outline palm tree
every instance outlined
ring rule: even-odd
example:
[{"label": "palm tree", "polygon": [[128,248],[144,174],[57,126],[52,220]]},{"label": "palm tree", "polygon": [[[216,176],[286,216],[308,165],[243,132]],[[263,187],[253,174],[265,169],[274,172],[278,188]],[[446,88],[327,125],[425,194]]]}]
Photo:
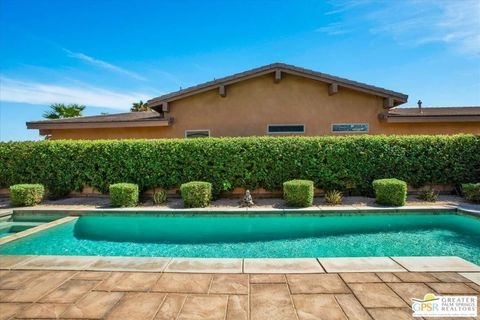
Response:
[{"label": "palm tree", "polygon": [[147,103],[146,103],[141,100],[138,102],[133,103],[131,108],[131,112],[136,112],[147,111],[151,110]]},{"label": "palm tree", "polygon": [[84,105],[72,104],[64,105],[66,104],[57,103],[50,106],[51,110],[44,113],[42,117],[49,119],[54,119],[69,118],[82,116],[82,112],[85,108],[85,106]]}]

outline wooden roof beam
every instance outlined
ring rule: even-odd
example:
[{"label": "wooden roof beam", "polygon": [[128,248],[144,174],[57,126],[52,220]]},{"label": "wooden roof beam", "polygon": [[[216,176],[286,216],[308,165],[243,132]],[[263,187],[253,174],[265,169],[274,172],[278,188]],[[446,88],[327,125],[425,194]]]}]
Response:
[{"label": "wooden roof beam", "polygon": [[282,73],[281,70],[275,70],[274,77],[274,83],[278,83],[280,82],[282,77]]},{"label": "wooden roof beam", "polygon": [[328,91],[329,95],[333,95],[337,93],[338,93],[338,84],[336,83],[331,83],[329,86]]},{"label": "wooden roof beam", "polygon": [[221,85],[220,87],[219,85],[219,95],[222,97],[226,97],[226,90],[225,85]]},{"label": "wooden roof beam", "polygon": [[394,99],[392,97],[388,97],[383,99],[383,105],[384,103],[383,107],[386,109],[393,108],[394,106]]},{"label": "wooden roof beam", "polygon": [[170,106],[168,102],[162,102],[161,106],[162,106],[161,108],[162,112],[169,112],[170,110]]}]

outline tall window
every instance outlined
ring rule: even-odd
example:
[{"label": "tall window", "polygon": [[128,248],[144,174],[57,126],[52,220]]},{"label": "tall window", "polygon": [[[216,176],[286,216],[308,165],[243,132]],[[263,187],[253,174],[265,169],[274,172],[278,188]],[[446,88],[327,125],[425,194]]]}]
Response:
[{"label": "tall window", "polygon": [[267,128],[267,133],[270,134],[276,134],[295,133],[305,133],[305,125],[301,124],[269,124]]},{"label": "tall window", "polygon": [[186,130],[185,133],[185,138],[203,138],[210,137],[210,130],[208,129],[204,129],[200,130]]}]

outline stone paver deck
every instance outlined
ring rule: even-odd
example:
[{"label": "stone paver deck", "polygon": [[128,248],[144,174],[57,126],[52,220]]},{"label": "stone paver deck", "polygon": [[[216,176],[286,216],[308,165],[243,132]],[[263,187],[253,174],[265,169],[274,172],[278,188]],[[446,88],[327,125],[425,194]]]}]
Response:
[{"label": "stone paver deck", "polygon": [[0,319],[154,319],[193,320],[197,319],[222,320],[259,320],[356,319],[411,319],[410,298],[421,298],[425,293],[467,295],[480,295],[480,286],[456,272],[362,272],[295,274],[259,274],[165,273],[159,272],[44,270],[0,270]]},{"label": "stone paver deck", "polygon": [[[397,272],[451,272],[480,273],[480,266],[456,256],[428,257],[360,257],[338,258],[260,258],[256,259],[204,258],[172,258],[150,257],[108,257],[86,256],[31,256],[1,255],[0,260],[0,269],[27,270],[73,270],[96,271],[122,271],[180,273],[224,273],[285,274],[289,273],[296,274],[366,272],[388,273]],[[472,282],[478,282],[478,277],[470,276]],[[381,279],[387,281],[388,275]]]}]

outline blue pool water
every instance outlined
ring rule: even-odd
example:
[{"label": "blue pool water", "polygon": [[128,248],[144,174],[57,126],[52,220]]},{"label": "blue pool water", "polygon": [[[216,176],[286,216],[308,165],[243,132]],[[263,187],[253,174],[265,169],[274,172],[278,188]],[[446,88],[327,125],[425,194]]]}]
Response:
[{"label": "blue pool water", "polygon": [[468,216],[449,214],[371,215],[343,216],[298,215],[199,215],[195,216],[179,215],[157,216],[85,216],[66,224],[0,246],[0,254],[63,255],[143,256],[202,257],[333,257],[378,256],[408,256],[455,255],[480,264],[480,219]]},{"label": "blue pool water", "polygon": [[26,230],[40,225],[45,222],[18,222],[16,221],[8,220],[6,221],[0,221],[0,238],[9,236]]}]

